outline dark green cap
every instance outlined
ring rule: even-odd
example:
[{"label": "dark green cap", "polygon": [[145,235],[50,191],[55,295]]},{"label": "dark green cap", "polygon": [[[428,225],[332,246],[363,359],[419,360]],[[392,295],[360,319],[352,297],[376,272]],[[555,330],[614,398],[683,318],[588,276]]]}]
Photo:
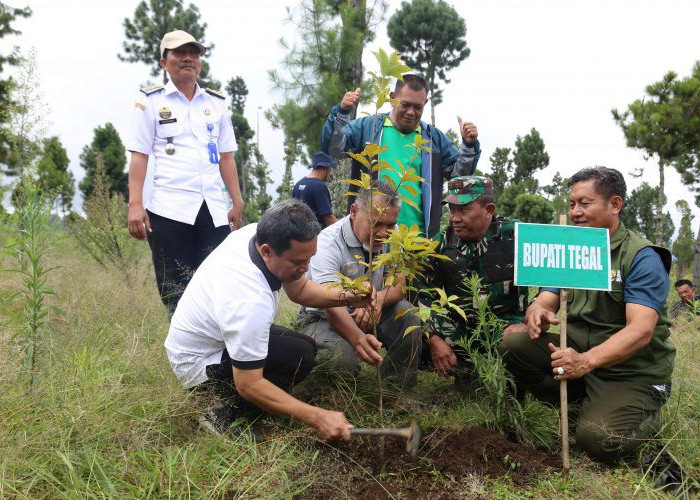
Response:
[{"label": "dark green cap", "polygon": [[452,203],[450,204],[466,205],[484,195],[493,195],[492,179],[480,176],[462,176],[451,179],[448,183],[448,193],[442,202],[443,204]]}]

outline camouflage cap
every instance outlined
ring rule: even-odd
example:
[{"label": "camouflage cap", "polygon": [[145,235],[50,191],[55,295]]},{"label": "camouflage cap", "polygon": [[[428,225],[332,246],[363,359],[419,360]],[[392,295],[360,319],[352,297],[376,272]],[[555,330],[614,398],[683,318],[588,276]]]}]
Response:
[{"label": "camouflage cap", "polygon": [[492,180],[488,178],[480,176],[462,176],[451,179],[448,183],[448,193],[442,201],[443,204],[451,203],[461,205],[466,205],[484,195],[492,195],[493,191]]}]

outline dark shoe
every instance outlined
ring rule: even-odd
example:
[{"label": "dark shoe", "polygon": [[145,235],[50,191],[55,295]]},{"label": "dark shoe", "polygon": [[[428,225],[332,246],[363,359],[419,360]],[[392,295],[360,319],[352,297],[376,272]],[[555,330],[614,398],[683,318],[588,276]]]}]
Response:
[{"label": "dark shoe", "polygon": [[241,417],[236,414],[235,408],[228,405],[220,405],[209,409],[202,415],[198,419],[200,426],[210,433],[218,437],[231,437],[235,438],[250,435],[255,443],[264,440],[262,435],[247,418]]},{"label": "dark shoe", "polygon": [[655,452],[647,453],[642,459],[642,467],[654,480],[654,486],[670,494],[677,494],[681,492],[684,484],[684,477],[682,469],[678,463],[672,457],[668,452],[662,451],[661,453]]}]

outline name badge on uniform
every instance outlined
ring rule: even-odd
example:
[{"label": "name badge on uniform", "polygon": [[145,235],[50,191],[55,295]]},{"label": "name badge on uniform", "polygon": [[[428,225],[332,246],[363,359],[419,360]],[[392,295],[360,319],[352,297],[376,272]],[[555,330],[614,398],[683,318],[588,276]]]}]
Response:
[{"label": "name badge on uniform", "polygon": [[210,140],[207,146],[209,155],[209,159],[210,163],[215,164],[219,164],[219,156],[218,152],[217,147],[213,140],[212,133],[215,126],[211,123],[207,123],[207,128],[209,135]]},{"label": "name badge on uniform", "polygon": [[158,121],[158,123],[162,125],[163,124],[173,123],[177,122],[177,119],[175,118],[172,118],[168,119],[163,119]]}]

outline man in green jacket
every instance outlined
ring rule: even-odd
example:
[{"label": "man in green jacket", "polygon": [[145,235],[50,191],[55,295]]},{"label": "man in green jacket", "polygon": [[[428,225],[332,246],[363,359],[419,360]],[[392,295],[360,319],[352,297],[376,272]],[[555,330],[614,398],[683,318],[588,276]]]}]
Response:
[{"label": "man in green jacket", "polygon": [[632,454],[657,428],[659,410],[670,394],[675,349],[671,343],[665,303],[669,288],[670,252],[653,244],[626,228],[619,218],[626,195],[626,184],[620,172],[606,167],[582,169],[570,179],[570,217],[573,224],[585,227],[608,228],[610,236],[612,291],[569,290],[567,310],[567,349],[559,348],[558,336],[547,332],[550,325],[558,323],[559,289],[544,288],[526,312],[527,333],[511,333],[504,338],[502,349],[507,366],[521,386],[529,390],[539,399],[553,403],[558,402],[559,380],[568,380],[569,400],[582,403],[576,429],[576,443],[594,458],[608,463]]}]

